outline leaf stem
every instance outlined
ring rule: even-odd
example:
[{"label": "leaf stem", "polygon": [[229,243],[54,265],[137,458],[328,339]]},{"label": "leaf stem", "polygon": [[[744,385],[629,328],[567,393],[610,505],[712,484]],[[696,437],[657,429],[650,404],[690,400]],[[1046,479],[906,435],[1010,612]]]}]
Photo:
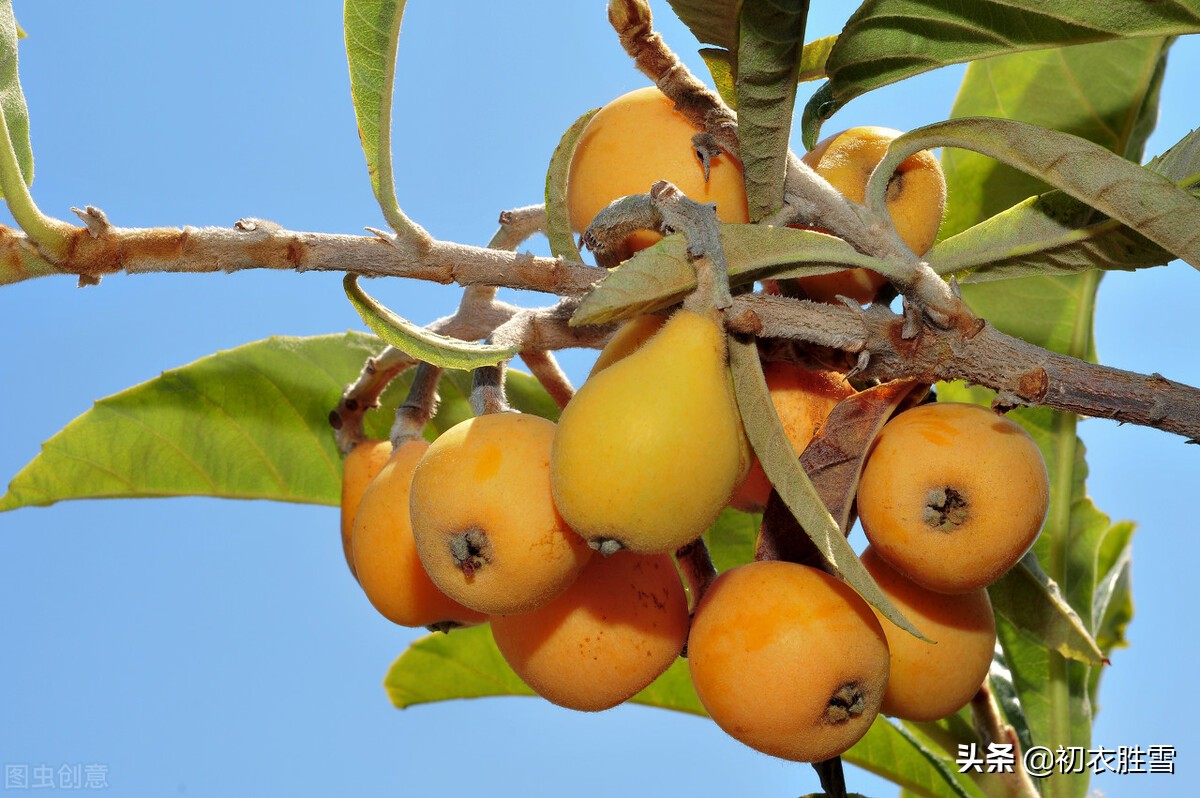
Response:
[{"label": "leaf stem", "polygon": [[0,105],[0,187],[12,216],[30,238],[47,257],[56,262],[62,259],[70,250],[73,234],[82,230],[67,223],[44,214],[37,206],[25,181],[8,127],[2,105]]}]

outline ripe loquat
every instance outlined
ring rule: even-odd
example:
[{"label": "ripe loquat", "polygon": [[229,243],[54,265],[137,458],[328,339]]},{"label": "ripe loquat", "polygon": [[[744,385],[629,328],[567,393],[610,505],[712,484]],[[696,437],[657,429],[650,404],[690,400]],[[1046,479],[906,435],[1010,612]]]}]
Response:
[{"label": "ripe loquat", "polygon": [[597,711],[615,707],[646,687],[676,660],[686,640],[689,620],[687,597],[671,556],[663,554],[642,555],[620,551],[609,557],[594,557],[565,592],[532,613],[492,617],[492,632],[501,653],[525,683],[554,704],[577,710]]},{"label": "ripe loquat", "polygon": [[888,421],[873,443],[858,487],[857,506],[864,531],[880,557],[913,581],[929,589],[947,593],[965,593],[993,583],[1022,557],[1036,539],[1048,510],[1049,492],[1047,468],[1037,445],[1020,425],[980,405],[936,402],[911,409]]},{"label": "ripe loquat", "polygon": [[418,553],[432,581],[448,595],[468,607],[489,614],[528,613],[567,589],[591,556],[587,543],[568,526],[553,504],[550,487],[550,451],[556,424],[538,416],[515,413],[497,413],[467,419],[444,432],[431,446],[415,470],[412,487],[411,520]]},{"label": "ripe loquat", "polygon": [[814,762],[838,756],[860,739],[877,716],[888,678],[889,660],[885,635],[869,606],[847,585],[817,569],[782,561],[762,561],[736,567],[719,575],[696,608],[688,643],[688,660],[693,683],[703,706],[725,732],[756,750],[788,760]]},{"label": "ripe loquat", "polygon": [[418,558],[409,519],[410,488],[414,469],[429,445],[425,440],[412,440],[401,445],[363,492],[353,523],[351,536],[352,554],[358,579],[367,597],[379,612],[394,623],[410,627],[429,626],[442,629],[479,623],[485,620],[484,616],[461,605],[443,594],[430,580]]},{"label": "ripe loquat", "polygon": [[341,536],[344,555],[351,572],[357,579],[352,550],[351,539],[354,517],[365,489],[384,467],[391,455],[392,449],[390,441],[367,440],[355,445],[344,459],[341,496]]}]

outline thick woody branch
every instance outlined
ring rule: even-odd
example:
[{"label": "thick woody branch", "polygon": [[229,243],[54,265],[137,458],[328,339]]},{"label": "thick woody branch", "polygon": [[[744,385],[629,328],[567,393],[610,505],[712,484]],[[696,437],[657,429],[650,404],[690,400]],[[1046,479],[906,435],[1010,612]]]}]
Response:
[{"label": "thick woody branch", "polygon": [[912,339],[904,336],[905,319],[878,305],[862,310],[773,296],[745,295],[736,297],[726,319],[730,329],[767,338],[784,338],[836,348],[858,355],[860,376],[885,380],[909,378],[927,382],[960,379],[998,391],[997,403],[1006,407],[1042,405],[1069,412],[1152,427],[1184,436],[1192,443],[1200,442],[1200,390],[1157,375],[1137,374],[1054,353],[1005,334],[980,320],[973,330],[942,330],[923,325]]},{"label": "thick woody branch", "polygon": [[[363,236],[289,231],[270,221],[243,218],[230,228],[122,228],[111,225],[97,208],[79,212],[87,227],[74,228],[64,255],[52,264],[59,272],[76,275],[94,282],[106,274],[166,272],[231,272],[249,269],[276,269],[294,271],[339,271],[365,276],[401,276],[447,284],[499,286],[563,295],[580,295],[605,274],[603,269],[560,259],[439,241],[417,248],[388,233]],[[0,282],[11,282],[44,273],[31,270],[27,262],[31,245],[25,235],[14,232],[0,237]]]}]

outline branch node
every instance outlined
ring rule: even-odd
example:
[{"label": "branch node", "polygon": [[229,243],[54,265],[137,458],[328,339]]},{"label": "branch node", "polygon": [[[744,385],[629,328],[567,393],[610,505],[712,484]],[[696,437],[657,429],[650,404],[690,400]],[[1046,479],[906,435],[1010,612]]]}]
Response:
[{"label": "branch node", "polygon": [[92,238],[104,238],[113,227],[105,214],[101,209],[88,205],[83,210],[72,206],[70,210],[82,220]]}]

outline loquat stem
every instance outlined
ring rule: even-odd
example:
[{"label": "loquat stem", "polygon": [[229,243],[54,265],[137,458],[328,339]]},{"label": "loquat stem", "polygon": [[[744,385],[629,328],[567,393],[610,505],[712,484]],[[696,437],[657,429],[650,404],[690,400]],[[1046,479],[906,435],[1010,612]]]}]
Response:
[{"label": "loquat stem", "polygon": [[1193,443],[1200,443],[1200,391],[1157,374],[1144,375],[1104,366],[1055,353],[1003,333],[979,319],[971,331],[922,327],[914,338],[904,337],[905,319],[876,304],[864,310],[774,296],[739,295],[727,315],[727,324],[732,331],[768,338],[783,338],[837,348],[858,356],[858,376],[877,380],[911,379],[926,383],[959,379],[998,391],[996,403],[1000,407],[1045,406],[1077,414],[1148,426],[1181,435]]},{"label": "loquat stem", "polygon": [[520,357],[560,409],[564,409],[575,393],[575,389],[551,352],[543,349],[527,349],[520,352]]},{"label": "loquat stem", "polygon": [[390,437],[394,450],[407,441],[419,439],[423,436],[425,427],[434,416],[439,400],[437,389],[443,369],[421,361],[416,367],[411,385],[406,400],[397,408],[395,420],[390,433]]},{"label": "loquat stem", "polygon": [[650,198],[661,214],[665,228],[683,232],[688,240],[688,256],[696,270],[698,287],[684,302],[684,307],[696,311],[706,312],[727,309],[732,302],[727,266],[721,241],[715,206],[696,202],[685,196],[676,186],[666,181],[658,181],[651,189]]},{"label": "loquat stem", "polygon": [[473,373],[473,384],[470,401],[473,412],[478,416],[495,413],[512,412],[512,408],[508,403],[504,386],[504,375],[507,364],[503,362],[494,366],[487,366],[475,369]]}]

